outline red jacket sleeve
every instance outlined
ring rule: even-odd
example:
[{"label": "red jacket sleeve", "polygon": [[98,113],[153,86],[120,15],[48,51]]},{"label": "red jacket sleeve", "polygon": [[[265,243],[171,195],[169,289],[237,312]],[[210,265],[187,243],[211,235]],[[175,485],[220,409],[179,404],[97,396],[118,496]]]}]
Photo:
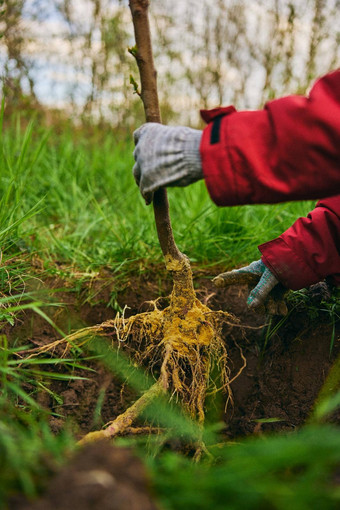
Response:
[{"label": "red jacket sleeve", "polygon": [[317,202],[316,208],[305,218],[300,218],[284,233],[278,238],[259,246],[262,255],[262,259],[265,264],[278,279],[282,283],[287,287],[294,290],[300,289],[323,280],[326,276],[331,276],[335,285],[340,285],[340,195]]},{"label": "red jacket sleeve", "polygon": [[291,96],[269,102],[262,111],[237,112],[231,107],[202,112],[202,117],[210,124],[204,129],[200,148],[204,177],[211,197],[217,205],[235,205],[255,203],[272,203],[291,200],[310,199],[332,196],[340,192],[340,69],[318,80],[311,91],[309,97]]}]

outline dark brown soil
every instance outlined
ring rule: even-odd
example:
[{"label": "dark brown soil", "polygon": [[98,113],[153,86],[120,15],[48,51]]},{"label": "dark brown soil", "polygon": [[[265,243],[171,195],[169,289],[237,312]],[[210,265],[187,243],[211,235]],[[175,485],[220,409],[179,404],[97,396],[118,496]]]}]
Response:
[{"label": "dark brown soil", "polygon": [[[269,327],[269,318],[258,312],[250,312],[246,306],[247,287],[233,287],[225,291],[216,289],[205,275],[201,273],[195,276],[195,285],[199,298],[214,310],[220,309],[233,313],[240,321],[238,325],[226,328],[225,341],[229,351],[231,372],[235,375],[241,365],[240,346],[247,360],[247,366],[239,377],[232,383],[233,403],[225,411],[223,403],[216,419],[223,419],[225,424],[224,436],[229,439],[271,431],[282,431],[291,430],[302,425],[308,417],[318,393],[324,382],[333,361],[339,352],[339,327],[336,332],[336,340],[330,357],[330,346],[332,327],[326,320],[317,322],[309,320],[305,309],[294,310],[272,336],[270,332],[279,319],[275,317]],[[138,460],[135,465],[130,453],[100,446],[100,450],[94,448],[80,453],[69,467],[54,479],[42,506],[34,506],[34,510],[47,509],[97,509],[154,508],[147,495],[145,478]],[[52,431],[58,432],[68,420],[78,437],[101,427],[124,410],[135,397],[132,391],[113,375],[95,362],[83,362],[96,371],[90,372],[79,369],[74,373],[84,376],[87,380],[53,381],[49,387],[63,399],[62,404],[43,392],[38,397],[41,404],[61,416],[49,418]],[[64,331],[98,323],[114,317],[116,312],[107,305],[114,293],[117,303],[123,308],[126,304],[130,307],[127,313],[134,314],[145,309],[147,301],[169,293],[171,289],[171,280],[167,277],[161,285],[155,271],[153,276],[143,274],[127,283],[118,293],[109,277],[105,275],[77,294],[66,289],[56,295],[56,299],[66,304],[61,308],[57,308],[50,316]],[[60,335],[40,317],[29,314],[21,319],[21,324],[9,329],[8,333],[11,338],[18,338],[25,344],[30,342],[37,347],[55,341]],[[89,472],[83,473],[84,464],[94,472],[105,470],[106,489],[100,494],[100,482],[87,485],[84,481],[90,478]],[[66,495],[60,507],[53,504],[62,487],[66,487]],[[101,394],[105,394],[100,414],[94,413]],[[113,493],[118,490],[115,496],[122,506],[113,506]],[[60,287],[59,281],[45,283],[49,287]],[[126,470],[121,477],[121,468],[124,464]],[[88,506],[88,501],[94,501],[93,506]],[[105,504],[106,499],[112,506]]]},{"label": "dark brown soil", "polygon": [[108,442],[100,442],[85,447],[76,454],[67,466],[63,469],[51,480],[43,497],[38,501],[31,503],[18,500],[13,500],[11,504],[11,510],[154,510],[158,508],[151,498],[149,484],[143,464],[128,449],[115,447]]},{"label": "dark brown soil", "polygon": [[[310,412],[314,401],[339,350],[340,344],[337,334],[331,357],[329,353],[332,329],[331,323],[310,321],[305,310],[293,311],[274,335],[270,337],[269,330],[273,328],[279,319],[274,319],[268,329],[269,318],[258,312],[250,312],[246,306],[247,287],[235,286],[225,290],[216,289],[207,277],[199,274],[195,280],[198,297],[213,310],[221,309],[232,313],[241,321],[234,328],[227,327],[225,341],[229,350],[231,375],[236,374],[242,363],[236,343],[241,347],[247,361],[247,366],[239,377],[232,383],[234,405],[228,407],[224,416],[227,437],[233,438],[259,432],[258,420],[277,418],[278,422],[262,425],[263,429],[277,430],[294,428],[304,423]],[[123,411],[134,396],[127,386],[98,364],[82,362],[96,371],[77,370],[74,374],[86,377],[86,380],[52,382],[50,388],[62,398],[63,404],[59,403],[48,394],[42,393],[37,397],[40,403],[63,417],[51,417],[51,428],[57,432],[64,424],[65,418],[72,422],[75,431],[81,435],[106,423]],[[113,288],[108,285],[102,290],[103,280],[91,284],[90,292],[95,295],[96,305],[88,302],[89,289],[84,289],[80,296],[65,289],[54,296],[65,305],[48,312],[57,325],[65,331],[100,323],[115,316],[116,311],[107,306]],[[128,304],[127,316],[147,309],[147,301],[162,295],[167,296],[171,289],[171,281],[166,279],[163,290],[159,288],[159,282],[152,279],[149,273],[131,281],[117,294],[117,301],[122,308]],[[58,339],[60,335],[40,316],[29,314],[21,319],[21,323],[8,331],[10,338],[20,338],[23,343],[31,342],[35,346],[42,346]],[[100,418],[95,422],[94,413],[99,395],[104,392],[105,396]],[[60,282],[46,282],[50,286],[60,286]],[[63,347],[56,354],[63,354]]]}]

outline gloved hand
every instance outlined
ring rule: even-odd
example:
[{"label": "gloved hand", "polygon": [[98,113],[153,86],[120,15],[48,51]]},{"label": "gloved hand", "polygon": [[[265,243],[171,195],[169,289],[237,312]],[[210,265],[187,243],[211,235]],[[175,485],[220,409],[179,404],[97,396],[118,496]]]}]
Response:
[{"label": "gloved hand", "polygon": [[[213,279],[214,284],[218,287],[225,287],[236,284],[246,284],[255,286],[248,296],[247,303],[249,308],[253,309],[266,304],[267,311],[272,314],[285,315],[287,312],[287,308],[283,300],[283,295],[287,290],[281,285],[277,279],[265,265],[261,260],[253,262],[249,265],[242,268],[223,273]],[[275,292],[272,292],[275,286]]]},{"label": "gloved hand", "polygon": [[134,177],[147,204],[152,203],[153,192],[161,187],[172,186],[186,186],[202,178],[203,174],[199,149],[202,131],[197,130],[186,127],[170,127],[155,123],[146,123],[134,132],[134,141],[136,146],[133,154],[136,162],[133,168]]}]

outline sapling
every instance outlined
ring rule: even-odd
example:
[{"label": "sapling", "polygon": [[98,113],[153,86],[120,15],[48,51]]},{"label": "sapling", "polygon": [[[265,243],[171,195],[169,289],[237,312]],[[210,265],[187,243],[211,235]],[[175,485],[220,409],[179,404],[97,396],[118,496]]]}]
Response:
[{"label": "sapling", "polygon": [[[134,345],[145,346],[144,351],[137,354],[140,362],[148,361],[152,366],[159,365],[159,379],[133,405],[101,431],[89,433],[82,441],[89,441],[103,437],[112,437],[123,432],[155,397],[164,392],[178,396],[193,419],[197,419],[200,426],[204,421],[204,405],[207,389],[212,386],[215,391],[222,388],[230,398],[230,374],[226,347],[221,335],[224,322],[235,323],[236,319],[226,312],[211,310],[197,299],[194,289],[191,269],[189,260],[178,248],[174,239],[169,213],[169,207],[166,189],[159,189],[154,193],[153,206],[159,242],[164,256],[166,268],[172,274],[173,286],[169,306],[161,310],[156,299],[153,303],[153,310],[128,318],[120,317],[91,328],[87,328],[72,335],[72,341],[89,334],[106,334],[113,331],[119,339],[125,341],[134,340]],[[136,44],[130,51],[136,60],[140,74],[141,90],[139,94],[143,102],[146,122],[161,122],[157,91],[156,72],[153,59],[148,14],[149,0],[130,0],[129,4],[133,21]],[[211,370],[216,364],[220,369],[221,388],[217,388],[211,380]],[[136,92],[139,88],[133,78],[132,84]],[[241,372],[246,362],[242,352],[243,366],[237,375]]]}]

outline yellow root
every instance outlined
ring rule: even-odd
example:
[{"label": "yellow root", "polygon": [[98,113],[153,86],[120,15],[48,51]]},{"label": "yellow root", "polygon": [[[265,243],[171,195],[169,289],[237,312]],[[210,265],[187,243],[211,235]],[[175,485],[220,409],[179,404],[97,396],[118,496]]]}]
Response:
[{"label": "yellow root", "polygon": [[[55,347],[66,340],[71,343],[83,343],[91,337],[99,335],[116,337],[120,346],[126,346],[132,353],[134,359],[138,364],[148,366],[150,371],[158,374],[158,381],[130,407],[113,421],[104,430],[87,434],[80,442],[86,442],[115,436],[128,429],[146,406],[160,393],[167,391],[171,398],[180,399],[191,417],[198,421],[199,427],[204,425],[204,404],[207,393],[212,394],[223,389],[227,395],[227,402],[231,399],[230,378],[227,350],[221,336],[223,323],[237,325],[236,318],[225,312],[211,310],[196,298],[193,286],[190,265],[186,259],[182,262],[168,258],[166,259],[167,269],[173,273],[174,283],[169,306],[161,311],[158,305],[158,300],[150,302],[153,307],[151,311],[138,314],[129,318],[125,318],[125,308],[122,315],[117,314],[115,318],[98,325],[80,330],[53,345]],[[216,365],[220,378],[219,385],[210,377]],[[232,381],[240,374],[247,364],[240,348],[243,365]],[[197,451],[198,457],[204,449],[204,445],[200,445]]]},{"label": "yellow root", "polygon": [[[231,397],[227,351],[221,336],[222,322],[236,321],[232,316],[224,312],[214,312],[195,299],[194,305],[183,318],[173,313],[171,306],[163,310],[158,309],[157,302],[152,302],[153,310],[127,318],[116,316],[115,320],[106,322],[93,328],[87,328],[87,333],[102,334],[114,333],[123,345],[138,345],[134,349],[134,358],[141,364],[148,363],[151,370],[159,369],[159,380],[129,408],[98,435],[94,432],[84,437],[84,441],[95,440],[102,437],[113,437],[125,431],[154,397],[162,391],[168,391],[171,398],[179,397],[192,418],[197,419],[199,424],[204,425],[204,404],[207,391],[214,393],[221,390],[227,391],[228,401]],[[222,382],[219,388],[211,378],[211,372],[214,365],[218,366]],[[236,377],[240,374],[245,366],[246,361],[242,354],[243,364]],[[200,445],[197,451],[204,451],[204,446]],[[84,334],[84,330],[77,333],[78,337]]]},{"label": "yellow root", "polygon": [[111,438],[121,433],[131,426],[134,421],[141,413],[152,401],[152,400],[163,392],[163,387],[160,379],[152,386],[131,406],[114,420],[108,424],[108,426],[104,430],[87,433],[79,442],[79,444],[83,444],[103,439]]}]

